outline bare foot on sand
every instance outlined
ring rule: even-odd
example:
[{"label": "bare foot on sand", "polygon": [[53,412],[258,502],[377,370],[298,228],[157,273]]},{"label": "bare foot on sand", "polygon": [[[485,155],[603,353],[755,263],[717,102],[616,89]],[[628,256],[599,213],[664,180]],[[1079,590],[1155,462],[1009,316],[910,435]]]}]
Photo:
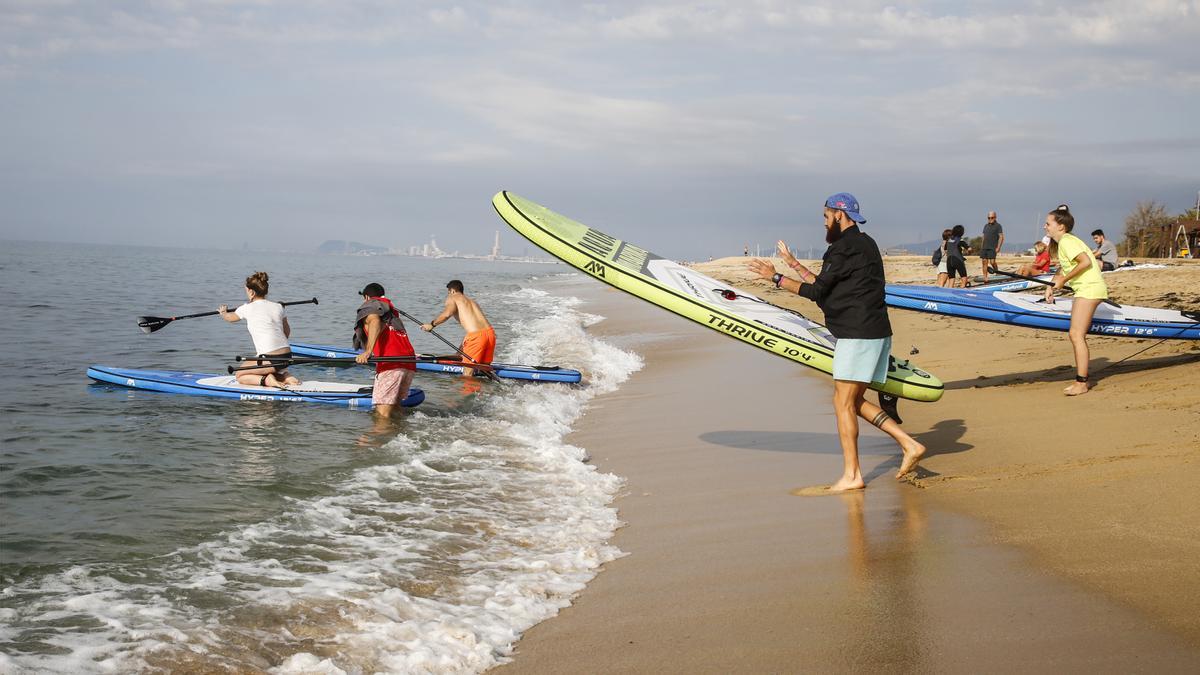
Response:
[{"label": "bare foot on sand", "polygon": [[899,469],[896,475],[896,479],[901,479],[907,474],[915,470],[920,459],[926,452],[926,447],[914,440],[910,445],[903,447],[903,458]]},{"label": "bare foot on sand", "polygon": [[829,492],[836,493],[865,488],[865,483],[860,474],[850,478],[844,477],[835,483],[829,486]]},{"label": "bare foot on sand", "polygon": [[832,485],[821,485],[798,488],[792,490],[790,494],[794,496],[821,496],[837,494],[863,489],[866,487],[864,481],[860,478],[848,480],[843,479]]},{"label": "bare foot on sand", "polygon": [[1089,384],[1085,382],[1076,382],[1062,390],[1068,396],[1075,396],[1087,393],[1090,389]]}]

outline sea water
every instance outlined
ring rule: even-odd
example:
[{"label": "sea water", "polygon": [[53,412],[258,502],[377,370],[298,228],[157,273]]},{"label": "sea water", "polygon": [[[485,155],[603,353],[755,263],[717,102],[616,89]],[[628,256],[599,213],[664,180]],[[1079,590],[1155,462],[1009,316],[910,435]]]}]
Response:
[{"label": "sea water", "polygon": [[[590,466],[586,451],[563,441],[594,395],[613,390],[641,365],[638,355],[591,337],[585,328],[603,318],[589,314],[555,279],[566,267],[486,261],[189,250],[4,242],[0,250],[0,417],[0,672],[477,672],[504,661],[519,633],[563,608],[604,563],[621,554],[606,542],[619,524],[611,503],[621,481]],[[497,361],[570,367],[583,371],[583,385],[472,381],[419,372],[414,383],[428,393],[425,403],[392,424],[381,424],[368,413],[330,406],[222,400],[131,390],[89,383],[84,373],[89,364],[218,373],[253,346],[243,324],[228,324],[217,317],[179,320],[148,336],[136,328],[137,315],[173,316],[240,304],[244,277],[258,269],[270,273],[273,301],[319,298],[320,304],[288,308],[294,341],[348,345],[359,291],[369,281],[382,283],[397,306],[426,321],[440,313],[448,279],[461,278],[498,330]],[[293,367],[300,378],[370,383],[369,369]],[[450,348],[413,326],[410,331],[418,352],[446,354]],[[453,321],[437,331],[456,344],[463,334]]]}]

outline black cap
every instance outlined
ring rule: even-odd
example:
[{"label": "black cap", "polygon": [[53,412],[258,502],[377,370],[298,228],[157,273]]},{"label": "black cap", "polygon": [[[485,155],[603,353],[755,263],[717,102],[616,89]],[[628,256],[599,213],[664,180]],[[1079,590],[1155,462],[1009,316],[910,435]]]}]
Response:
[{"label": "black cap", "polygon": [[379,297],[385,294],[384,288],[378,283],[373,282],[366,285],[358,294],[369,297]]}]

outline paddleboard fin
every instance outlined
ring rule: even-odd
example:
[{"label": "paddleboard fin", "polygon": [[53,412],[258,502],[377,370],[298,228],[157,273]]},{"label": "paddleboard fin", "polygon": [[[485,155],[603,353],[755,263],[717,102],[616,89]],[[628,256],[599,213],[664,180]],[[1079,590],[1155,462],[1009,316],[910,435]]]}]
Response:
[{"label": "paddleboard fin", "polygon": [[904,423],[898,413],[898,397],[881,392],[878,392],[879,407],[898,424]]}]

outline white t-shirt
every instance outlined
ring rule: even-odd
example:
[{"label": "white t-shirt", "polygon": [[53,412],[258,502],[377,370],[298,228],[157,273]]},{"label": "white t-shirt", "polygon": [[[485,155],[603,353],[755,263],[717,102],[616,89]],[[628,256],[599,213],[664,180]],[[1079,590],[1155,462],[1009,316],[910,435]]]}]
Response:
[{"label": "white t-shirt", "polygon": [[288,340],[283,330],[283,321],[287,317],[281,304],[260,298],[240,306],[235,310],[235,314],[246,322],[248,330],[254,343],[256,354],[267,354],[289,347]]}]

